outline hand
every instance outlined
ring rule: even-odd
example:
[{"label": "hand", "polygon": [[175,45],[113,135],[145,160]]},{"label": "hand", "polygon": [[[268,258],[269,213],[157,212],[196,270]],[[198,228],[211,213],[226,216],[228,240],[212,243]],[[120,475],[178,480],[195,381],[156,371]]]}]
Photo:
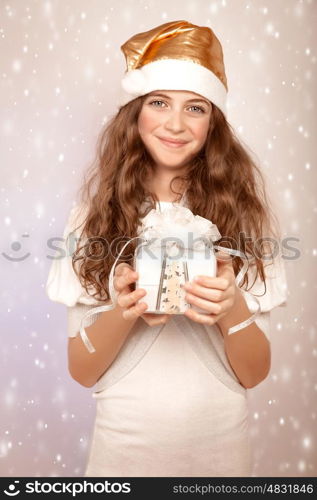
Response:
[{"label": "hand", "polygon": [[219,319],[228,314],[233,306],[238,295],[238,289],[235,283],[235,275],[230,256],[223,252],[216,253],[217,263],[217,277],[201,276],[198,281],[191,284],[185,284],[184,288],[187,293],[185,297],[186,301],[206,311],[209,314],[199,313],[191,308],[185,311],[184,315],[196,322],[211,325],[215,324]]},{"label": "hand", "polygon": [[138,277],[138,275],[130,265],[126,263],[121,263],[116,266],[114,276],[114,289],[118,292],[117,301],[120,307],[125,309],[121,315],[127,320],[141,316],[149,326],[153,326],[166,323],[170,319],[170,315],[165,314],[143,313],[148,307],[146,303],[143,302],[135,303],[140,299],[146,295],[146,291],[141,288],[137,288],[132,292],[130,285],[135,282]]}]

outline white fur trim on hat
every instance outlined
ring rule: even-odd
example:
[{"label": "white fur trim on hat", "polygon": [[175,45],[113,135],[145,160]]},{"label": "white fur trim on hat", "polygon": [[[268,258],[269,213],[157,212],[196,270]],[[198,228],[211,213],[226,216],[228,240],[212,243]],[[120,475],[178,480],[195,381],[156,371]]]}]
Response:
[{"label": "white fur trim on hat", "polygon": [[144,95],[155,90],[181,90],[190,91],[201,95],[213,102],[226,116],[227,112],[226,105],[227,90],[223,84],[216,76],[213,72],[201,65],[190,60],[170,59],[162,59],[147,64],[139,69],[135,69],[125,73],[121,81],[121,86],[118,106],[123,106],[132,100],[139,96]]}]

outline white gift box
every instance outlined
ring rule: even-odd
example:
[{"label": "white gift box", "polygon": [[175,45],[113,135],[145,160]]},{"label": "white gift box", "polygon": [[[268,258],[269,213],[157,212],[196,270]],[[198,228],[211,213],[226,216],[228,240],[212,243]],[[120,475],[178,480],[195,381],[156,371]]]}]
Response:
[{"label": "white gift box", "polygon": [[185,302],[186,291],[180,286],[186,282],[191,282],[195,276],[200,275],[215,277],[217,269],[217,262],[213,248],[212,243],[221,237],[217,228],[212,222],[199,216],[194,216],[190,210],[181,206],[174,206],[163,211],[151,210],[143,220],[140,232],[143,242],[137,247],[134,257],[134,267],[139,276],[136,282],[136,288],[143,288],[147,294],[139,300],[148,304],[147,313],[168,314],[183,314],[189,307],[203,314],[208,312],[195,305]]},{"label": "white gift box", "polygon": [[146,312],[150,313],[165,314],[180,314],[185,312],[187,308],[191,307],[201,313],[206,313],[206,311],[193,304],[187,303],[185,299],[186,291],[180,286],[185,283],[193,281],[194,277],[198,275],[203,275],[212,277],[216,276],[216,259],[213,251],[209,249],[209,252],[205,251],[194,251],[192,258],[187,257],[188,251],[183,251],[180,258],[171,258],[163,253],[164,247],[151,250],[155,255],[155,258],[145,252],[137,252],[135,257],[134,264],[135,270],[138,272],[139,278],[136,282],[136,288],[141,288],[145,290],[146,294],[141,300],[148,305]]}]

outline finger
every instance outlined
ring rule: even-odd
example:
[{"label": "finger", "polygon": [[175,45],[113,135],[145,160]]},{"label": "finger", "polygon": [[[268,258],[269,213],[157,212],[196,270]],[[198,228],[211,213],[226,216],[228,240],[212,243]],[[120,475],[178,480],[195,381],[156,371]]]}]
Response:
[{"label": "finger", "polygon": [[231,306],[231,301],[229,300],[224,300],[221,306],[221,311],[218,313],[213,313],[205,314],[197,312],[195,309],[190,308],[186,310],[184,314],[191,319],[199,323],[211,325],[217,323],[217,321],[227,313]]},{"label": "finger", "polygon": [[130,265],[124,262],[122,263],[120,263],[116,266],[114,274],[116,276],[120,276],[124,274],[129,269],[133,269]]},{"label": "finger", "polygon": [[213,302],[219,302],[223,300],[229,296],[230,292],[229,286],[226,290],[223,290],[214,288],[210,288],[206,286],[201,286],[200,284],[193,282],[184,287],[184,291],[188,294],[192,294],[204,299],[209,300]]},{"label": "finger", "polygon": [[203,324],[212,325],[216,323],[218,319],[217,320],[218,316],[217,315],[209,314],[201,314],[194,310],[190,308],[185,311],[184,315],[196,322],[199,323]]},{"label": "finger", "polygon": [[143,297],[146,295],[146,291],[143,289],[139,288],[134,291],[129,293],[120,293],[117,298],[117,301],[120,307],[126,308],[130,307]]},{"label": "finger", "polygon": [[196,296],[197,295],[190,294],[186,294],[185,298],[188,303],[192,305],[194,305],[204,310],[205,311],[210,314],[219,314],[222,312],[223,306],[223,301],[216,303],[209,300],[206,300]]},{"label": "finger", "polygon": [[[130,267],[127,263],[123,262],[125,263],[120,263],[116,266],[113,278],[113,283],[116,290],[121,291],[117,289],[118,277],[125,276],[129,270],[129,266]],[[120,287],[121,289],[121,284]]]},{"label": "finger", "polygon": [[116,266],[114,274],[115,277],[124,276],[128,273],[134,271],[133,267],[128,264],[126,263],[128,262],[122,262]]},{"label": "finger", "polygon": [[117,277],[114,277],[114,287],[115,287],[117,291],[121,292],[122,291],[128,286],[136,281],[138,277],[138,273],[130,269],[127,269],[121,276]]},{"label": "finger", "polygon": [[164,315],[148,313],[146,313],[142,315],[142,317],[150,326],[154,326],[162,324],[166,324],[169,319],[169,316],[171,315]]},{"label": "finger", "polygon": [[148,307],[146,303],[142,302],[138,303],[136,305],[124,310],[122,314],[122,317],[123,315],[124,319],[129,320],[134,319],[139,317],[144,313],[147,308]]},{"label": "finger", "polygon": [[221,290],[225,290],[229,287],[230,283],[229,279],[225,277],[212,277],[200,275],[199,274],[191,284],[195,284],[196,283],[205,287],[213,288]]},{"label": "finger", "polygon": [[232,264],[233,256],[222,251],[219,251],[215,254],[217,259],[218,263],[225,264]]},{"label": "finger", "polygon": [[145,316],[149,319],[160,319],[162,323],[163,322],[167,322],[170,318],[171,315],[165,314],[158,314],[150,313],[146,313],[142,316]]}]

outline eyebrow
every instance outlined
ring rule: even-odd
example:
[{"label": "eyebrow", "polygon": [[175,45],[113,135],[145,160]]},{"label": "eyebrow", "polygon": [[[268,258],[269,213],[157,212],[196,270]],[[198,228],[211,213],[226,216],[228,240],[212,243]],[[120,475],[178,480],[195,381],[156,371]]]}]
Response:
[{"label": "eyebrow", "polygon": [[[210,103],[203,99],[198,98],[194,98],[186,101],[187,103],[194,102],[201,102],[209,106],[210,106]],[[171,97],[167,96],[169,95],[158,93],[152,93],[154,94],[150,94],[149,97],[161,97],[165,98],[169,100],[171,100]]]}]

